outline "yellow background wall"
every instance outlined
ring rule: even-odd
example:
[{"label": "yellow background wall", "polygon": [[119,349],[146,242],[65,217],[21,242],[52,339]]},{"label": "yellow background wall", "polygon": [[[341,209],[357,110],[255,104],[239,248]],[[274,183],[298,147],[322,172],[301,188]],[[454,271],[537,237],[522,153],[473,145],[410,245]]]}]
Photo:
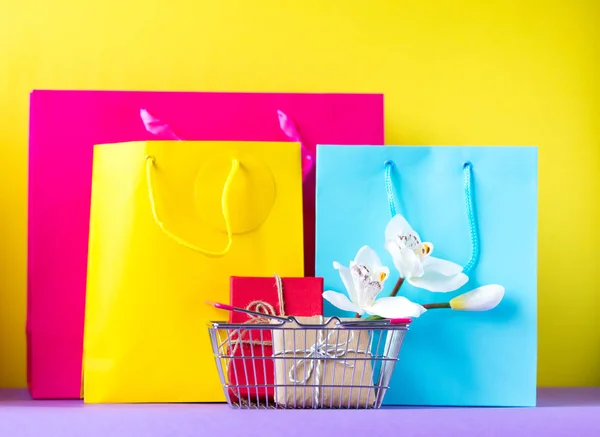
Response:
[{"label": "yellow background wall", "polygon": [[539,384],[544,385],[600,385],[600,263],[595,249],[599,247],[600,97],[599,2],[595,0],[215,0],[108,0],[89,2],[77,0],[0,0],[0,388],[25,386],[26,223],[28,95],[33,88],[83,89],[329,92],[384,92],[386,109],[386,139],[388,144],[539,145],[539,218]]}]

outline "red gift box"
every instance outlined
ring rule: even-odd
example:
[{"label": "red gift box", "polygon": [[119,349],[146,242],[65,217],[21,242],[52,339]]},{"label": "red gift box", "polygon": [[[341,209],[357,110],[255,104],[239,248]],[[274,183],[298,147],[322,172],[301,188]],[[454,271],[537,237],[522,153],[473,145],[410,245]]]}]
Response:
[{"label": "red gift box", "polygon": [[[270,330],[251,329],[254,323],[270,323],[267,318],[261,320],[243,313],[231,312],[229,322],[237,324],[247,324],[249,328],[230,331],[231,347],[231,354],[234,358],[230,362],[228,372],[229,385],[235,386],[229,389],[230,396],[236,400],[240,398],[245,401],[258,402],[266,397],[273,398],[274,392],[274,360],[267,357],[272,357],[272,338]],[[323,314],[323,278],[236,277],[232,276],[230,286],[230,302],[232,306],[275,315],[288,316],[310,316]]]}]

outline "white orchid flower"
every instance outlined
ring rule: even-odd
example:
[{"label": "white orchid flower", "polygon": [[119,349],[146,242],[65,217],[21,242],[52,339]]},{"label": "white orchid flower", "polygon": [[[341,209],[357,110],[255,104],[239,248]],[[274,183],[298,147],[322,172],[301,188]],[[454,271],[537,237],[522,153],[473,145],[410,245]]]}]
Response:
[{"label": "white orchid flower", "polygon": [[422,242],[420,238],[403,216],[398,214],[393,217],[386,227],[385,236],[386,240],[385,247],[392,257],[395,265],[399,272],[401,277],[406,279],[413,286],[435,292],[450,292],[458,289],[468,282],[468,277],[462,272],[463,268],[459,265],[452,262],[431,256],[433,249],[433,244],[429,242]]},{"label": "white orchid flower", "polygon": [[333,291],[325,291],[322,296],[333,305],[343,310],[355,312],[361,315],[365,313],[386,318],[418,317],[427,310],[423,307],[401,296],[377,298],[383,287],[384,282],[389,275],[389,269],[383,265],[374,250],[367,246],[363,246],[356,255],[349,268],[337,262],[333,263],[334,268],[338,270],[343,283],[349,295]]},{"label": "white orchid flower", "polygon": [[499,285],[494,284],[479,287],[475,289],[460,295],[450,300],[449,305],[453,310],[468,311],[486,311],[495,308],[500,303],[504,296],[505,288]]}]

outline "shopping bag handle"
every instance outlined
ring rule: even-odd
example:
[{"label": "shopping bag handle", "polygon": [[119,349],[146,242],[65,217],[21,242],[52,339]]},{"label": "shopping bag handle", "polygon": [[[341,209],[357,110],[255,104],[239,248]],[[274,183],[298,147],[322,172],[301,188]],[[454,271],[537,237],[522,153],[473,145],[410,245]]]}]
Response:
[{"label": "shopping bag handle", "polygon": [[219,251],[213,251],[201,248],[184,240],[167,229],[158,216],[152,181],[152,169],[156,164],[156,160],[154,156],[149,155],[145,157],[146,169],[146,175],[149,200],[154,220],[164,234],[183,246],[194,251],[210,257],[221,257],[227,254],[231,247],[233,238],[228,205],[228,201],[229,193],[232,181],[239,168],[239,162],[236,158],[231,160],[231,168],[223,187],[221,199],[221,209],[225,224],[227,236],[227,244],[225,248]]},{"label": "shopping bag handle", "polygon": [[311,170],[315,162],[315,154],[313,150],[309,149],[300,134],[293,120],[284,112],[278,109],[277,112],[280,128],[285,135],[292,141],[300,143],[301,148],[302,166],[302,176],[304,180]]},{"label": "shopping bag handle", "polygon": [[[286,137],[292,141],[300,143],[302,160],[302,176],[304,180],[314,165],[316,158],[314,150],[309,148],[302,138],[296,125],[291,117],[281,110],[276,110],[280,129],[286,136]],[[183,141],[168,124],[157,117],[144,108],[140,108],[140,117],[144,125],[146,131],[157,137],[172,140]]]},{"label": "shopping bag handle", "polygon": [[[465,204],[469,226],[469,230],[471,243],[471,255],[469,261],[464,265],[463,270],[466,273],[470,272],[478,262],[480,253],[480,242],[476,219],[475,208],[475,204],[473,192],[473,166],[471,162],[465,162],[463,165],[463,180]],[[385,188],[387,196],[390,213],[393,218],[397,214],[397,210],[395,202],[394,189],[392,178],[392,169],[395,164],[393,160],[387,160],[384,162],[385,172]]]}]

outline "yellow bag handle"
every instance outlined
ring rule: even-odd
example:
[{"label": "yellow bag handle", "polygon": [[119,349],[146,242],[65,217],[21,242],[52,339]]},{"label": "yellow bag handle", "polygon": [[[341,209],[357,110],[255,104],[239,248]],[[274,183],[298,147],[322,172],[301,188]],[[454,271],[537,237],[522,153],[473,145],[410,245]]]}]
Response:
[{"label": "yellow bag handle", "polygon": [[158,216],[154,194],[151,174],[152,168],[155,164],[155,156],[146,156],[146,175],[150,205],[155,222],[164,233],[178,243],[190,249],[210,257],[221,257],[228,253],[232,244],[232,232],[228,205],[227,201],[230,188],[233,178],[239,168],[239,161],[232,158],[231,169],[223,187],[221,202],[221,208],[226,230],[228,241],[226,247],[220,251],[211,251],[200,248],[182,239],[168,230]]}]

